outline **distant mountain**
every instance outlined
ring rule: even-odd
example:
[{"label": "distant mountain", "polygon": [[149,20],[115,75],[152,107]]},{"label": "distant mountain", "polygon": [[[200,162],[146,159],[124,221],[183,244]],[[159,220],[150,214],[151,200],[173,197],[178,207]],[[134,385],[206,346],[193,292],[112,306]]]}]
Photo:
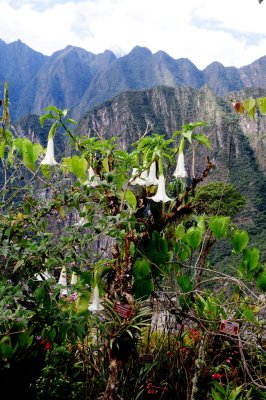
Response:
[{"label": "distant mountain", "polygon": [[56,52],[50,56],[45,56],[31,49],[20,41],[7,44],[0,39],[0,86],[8,80],[10,90],[11,110],[11,116],[13,120],[18,119],[27,113],[42,114],[45,107],[52,104],[62,108],[70,108],[74,117],[78,119],[89,109],[107,100],[126,90],[141,90],[163,85],[174,87],[179,86],[188,86],[197,90],[207,84],[218,95],[223,95],[230,91],[237,91],[248,87],[261,88],[266,88],[266,55],[251,64],[240,68],[226,67],[217,62],[213,62],[203,70],[199,70],[190,60],[183,58],[175,60],[163,51],[152,54],[149,49],[137,46],[128,54],[118,59],[110,50],[96,55],[81,48],[70,46]]}]

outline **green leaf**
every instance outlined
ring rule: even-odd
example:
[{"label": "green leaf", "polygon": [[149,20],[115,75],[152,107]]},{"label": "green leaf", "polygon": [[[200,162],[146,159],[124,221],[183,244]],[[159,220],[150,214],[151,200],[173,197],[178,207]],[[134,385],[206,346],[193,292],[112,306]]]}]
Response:
[{"label": "green leaf", "polygon": [[28,168],[32,170],[35,170],[35,165],[38,158],[43,149],[41,145],[39,144],[33,144],[29,139],[25,138],[17,138],[15,139],[14,139],[13,143],[15,147],[22,156],[23,161]]},{"label": "green leaf", "polygon": [[104,172],[108,173],[109,171],[109,162],[108,157],[104,157],[106,158],[103,158],[102,163],[102,167],[103,165]]},{"label": "green leaf", "polygon": [[200,245],[202,240],[202,229],[198,227],[190,227],[187,231],[185,237],[186,241],[193,249],[197,249]]},{"label": "green leaf", "polygon": [[150,264],[147,260],[143,259],[137,259],[134,264],[133,269],[133,275],[134,279],[139,280],[146,277],[151,273],[151,269]]},{"label": "green leaf", "polygon": [[183,137],[187,139],[189,142],[190,144],[192,141],[192,135],[193,131],[191,130],[186,130],[188,131],[183,131],[182,133]]},{"label": "green leaf", "polygon": [[21,260],[17,261],[14,267],[13,272],[13,273],[20,267],[24,264],[24,260]]},{"label": "green leaf", "polygon": [[256,284],[259,289],[265,292],[266,292],[266,270],[265,270],[259,274],[256,280]]},{"label": "green leaf", "polygon": [[244,250],[248,243],[249,242],[249,238],[248,234],[245,230],[241,230],[235,229],[232,236],[232,242],[233,250],[236,252],[241,252]]},{"label": "green leaf", "polygon": [[[54,106],[48,106],[44,108],[45,110],[49,111],[53,111],[57,114],[60,115],[62,114],[62,110],[61,110],[58,108]],[[54,115],[53,116],[54,118]]]},{"label": "green leaf", "polygon": [[259,108],[260,113],[262,114],[266,114],[266,97],[264,98],[257,98],[257,104]]},{"label": "green leaf", "polygon": [[193,139],[197,140],[197,141],[205,146],[210,149],[211,147],[211,143],[208,137],[202,134],[197,134],[193,133],[192,136]]},{"label": "green leaf", "polygon": [[66,122],[74,124],[77,124],[77,121],[71,118],[67,118]]},{"label": "green leaf", "polygon": [[139,299],[147,299],[150,295],[153,289],[153,285],[152,280],[150,277],[146,277],[146,278],[139,280],[135,280],[133,286],[133,292],[136,298]]},{"label": "green leaf", "polygon": [[40,287],[36,289],[35,294],[35,298],[38,304],[39,303],[40,305],[40,302],[41,304],[45,296],[45,290],[43,286],[40,286]]},{"label": "green leaf", "polygon": [[30,203],[25,203],[24,208],[24,212],[25,214],[30,215],[31,211],[31,207]]},{"label": "green leaf", "polygon": [[28,348],[32,344],[33,340],[33,336],[30,336],[28,332],[24,332],[26,333],[19,333],[18,336],[18,341],[20,346],[24,349]]},{"label": "green leaf", "polygon": [[178,275],[177,281],[179,285],[184,293],[190,292],[193,286],[193,285],[190,280],[188,276],[186,275],[180,275],[179,277]]},{"label": "green leaf", "polygon": [[231,391],[230,395],[228,399],[229,400],[235,400],[238,395],[239,395],[242,390],[242,386],[239,386],[237,387]]},{"label": "green leaf", "polygon": [[73,198],[73,203],[74,207],[78,210],[80,209],[80,197],[81,193],[77,192],[78,193],[74,193]]},{"label": "green leaf", "polygon": [[85,316],[88,312],[88,307],[91,293],[90,293],[88,289],[87,291],[81,294],[79,298],[77,308],[77,312],[78,314],[82,314],[85,313]]},{"label": "green leaf", "polygon": [[128,205],[135,211],[137,207],[137,200],[135,195],[131,190],[127,190],[125,194],[125,199]]},{"label": "green leaf", "polygon": [[209,227],[211,231],[217,239],[219,239],[223,237],[227,237],[229,224],[230,222],[230,217],[218,216],[212,216],[210,220]]},{"label": "green leaf", "polygon": [[48,113],[44,115],[39,118],[40,124],[42,128],[44,125],[45,120],[48,119],[53,119],[55,118],[54,114],[50,113]]},{"label": "green leaf", "polygon": [[183,225],[184,224],[179,224],[177,227],[175,232],[176,234],[177,239],[182,239],[185,235],[185,229]]},{"label": "green leaf", "polygon": [[54,122],[50,129],[48,136],[48,140],[54,137],[57,127],[61,125],[57,122]]},{"label": "green leaf", "polygon": [[254,314],[252,310],[247,308],[243,310],[243,314],[247,321],[252,322],[252,323],[256,322]]},{"label": "green leaf", "polygon": [[223,386],[218,382],[217,381],[213,381],[213,385],[215,389],[219,391],[219,393],[220,393],[225,396],[226,396],[226,392],[227,393]]},{"label": "green leaf", "polygon": [[248,271],[251,271],[256,270],[259,264],[260,252],[258,248],[252,248],[250,249],[245,249],[244,252],[244,258],[243,260],[246,266]]},{"label": "green leaf", "polygon": [[213,388],[211,389],[213,400],[223,400],[225,399],[221,397],[219,393],[217,393]]},{"label": "green leaf", "polygon": [[254,98],[250,98],[248,99],[244,99],[242,103],[243,103],[244,107],[247,112],[251,111],[256,105],[256,102]]},{"label": "green leaf", "polygon": [[201,229],[203,235],[205,231],[205,219],[204,214],[203,216],[199,216],[198,219],[197,226],[200,230]]},{"label": "green leaf", "polygon": [[4,140],[2,140],[0,144],[0,158],[3,159],[4,157],[5,151],[6,141]]},{"label": "green leaf", "polygon": [[13,355],[13,351],[11,341],[9,336],[6,336],[2,338],[0,342],[0,352],[3,358],[11,358]]},{"label": "green leaf", "polygon": [[88,165],[88,163],[86,159],[78,156],[79,155],[76,155],[71,158],[70,170],[80,179],[86,179],[87,177],[86,172]]}]

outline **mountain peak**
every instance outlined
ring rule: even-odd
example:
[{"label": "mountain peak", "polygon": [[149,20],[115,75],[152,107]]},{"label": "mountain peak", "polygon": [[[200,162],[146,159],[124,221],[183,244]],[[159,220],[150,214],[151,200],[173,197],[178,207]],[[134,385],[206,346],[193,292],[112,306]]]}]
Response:
[{"label": "mountain peak", "polygon": [[152,54],[152,53],[148,48],[139,46],[135,46],[128,54],[128,56],[132,57],[132,56],[136,57],[136,56],[140,57],[139,56],[145,57],[146,56],[151,56]]}]

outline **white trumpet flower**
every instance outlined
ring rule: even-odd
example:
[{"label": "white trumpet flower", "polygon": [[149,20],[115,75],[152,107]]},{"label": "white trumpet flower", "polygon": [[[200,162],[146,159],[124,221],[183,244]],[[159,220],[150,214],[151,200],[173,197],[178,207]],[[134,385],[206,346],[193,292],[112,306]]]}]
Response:
[{"label": "white trumpet flower", "polygon": [[71,281],[70,284],[72,285],[76,285],[77,283],[77,278],[78,278],[76,273],[74,272],[73,272],[71,277]]},{"label": "white trumpet flower", "polygon": [[165,189],[165,179],[163,174],[162,173],[159,177],[158,188],[156,194],[153,196],[148,198],[156,202],[161,202],[165,203],[173,200],[167,196]]},{"label": "white trumpet flower", "polygon": [[156,176],[156,163],[154,160],[150,166],[149,173],[149,174],[146,180],[146,184],[147,186],[158,185],[159,181],[157,177]]},{"label": "white trumpet flower", "polygon": [[91,187],[95,187],[99,185],[100,184],[100,180],[99,176],[96,175],[92,167],[90,166],[88,170],[88,180],[83,184]]},{"label": "white trumpet flower", "polygon": [[[63,286],[67,287],[67,279],[66,268],[64,265],[61,270],[60,276],[58,281],[58,285],[59,284]],[[68,290],[66,289],[62,289],[61,292],[60,292],[62,296],[64,296],[68,294]]]},{"label": "white trumpet flower", "polygon": [[131,177],[130,184],[133,185],[137,185],[137,184],[141,186],[145,186],[147,181],[148,174],[147,170],[142,171],[142,172],[139,177],[138,174],[139,176],[139,172],[137,168],[133,168],[132,175],[132,179]]},{"label": "white trumpet flower", "polygon": [[58,164],[56,160],[55,161],[54,150],[54,141],[52,137],[48,139],[47,147],[45,156],[43,160],[41,161],[41,165],[49,165],[51,166],[56,165]]},{"label": "white trumpet flower", "polygon": [[92,300],[93,298],[92,304],[89,305],[88,310],[91,312],[98,312],[104,310],[104,308],[101,304],[100,302],[99,289],[98,285],[96,284],[92,292]]},{"label": "white trumpet flower", "polygon": [[173,174],[174,177],[177,178],[183,178],[187,177],[187,173],[185,169],[184,154],[182,150],[178,155],[176,168]]},{"label": "white trumpet flower", "polygon": [[49,274],[49,273],[47,269],[45,271],[38,273],[40,274],[35,274],[35,278],[39,281],[47,280],[53,277],[51,276],[53,275]]}]

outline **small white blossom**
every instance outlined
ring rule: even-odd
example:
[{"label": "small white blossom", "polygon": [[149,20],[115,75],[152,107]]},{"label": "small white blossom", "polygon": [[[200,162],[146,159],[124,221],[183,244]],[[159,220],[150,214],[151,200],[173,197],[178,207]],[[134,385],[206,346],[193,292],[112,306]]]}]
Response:
[{"label": "small white blossom", "polygon": [[99,288],[97,284],[96,284],[92,292],[92,300],[93,298],[92,304],[89,305],[88,310],[92,312],[98,312],[103,310],[105,308],[101,305],[100,301],[99,292]]},{"label": "small white blossom", "polygon": [[185,169],[184,154],[182,151],[180,153],[179,151],[177,162],[176,168],[173,174],[174,177],[177,178],[183,178],[187,177],[187,173]]},{"label": "small white blossom", "polygon": [[147,197],[150,199],[156,202],[161,202],[165,203],[169,201],[173,201],[172,199],[167,196],[165,189],[165,179],[163,174],[161,174],[160,176],[159,174],[159,179],[158,188],[156,194],[152,197]]},{"label": "small white blossom", "polygon": [[45,156],[44,158],[41,162],[42,165],[49,165],[51,166],[56,165],[58,164],[55,159],[54,152],[54,141],[52,137],[48,139],[47,147]]}]

